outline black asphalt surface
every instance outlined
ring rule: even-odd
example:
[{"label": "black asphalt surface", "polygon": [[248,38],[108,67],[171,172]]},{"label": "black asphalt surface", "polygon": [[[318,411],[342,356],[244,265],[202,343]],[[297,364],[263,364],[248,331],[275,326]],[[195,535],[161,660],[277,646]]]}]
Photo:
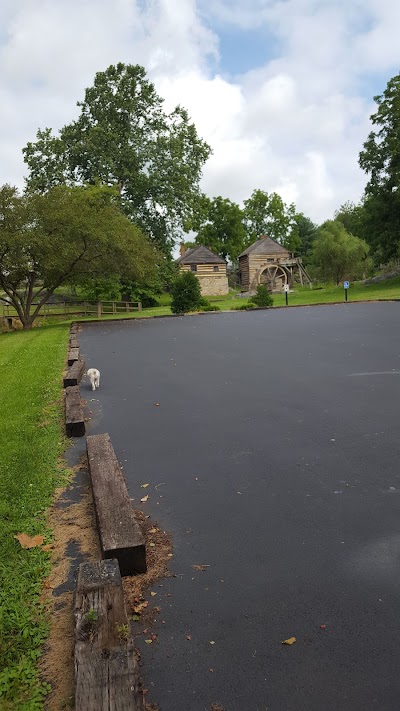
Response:
[{"label": "black asphalt surface", "polygon": [[[230,711],[398,711],[400,707],[400,478],[399,465],[400,303],[374,303],[225,314],[87,325],[79,337],[87,365],[101,370],[101,386],[94,398],[85,383],[82,390],[94,414],[89,432],[109,432],[136,503],[147,492],[150,500],[141,506],[171,535],[175,549],[170,568],[178,576],[153,587],[162,613],[154,629],[159,641],[147,646],[140,641],[149,701],[158,702],[162,711],[209,711],[213,702]],[[294,635],[298,641],[291,647],[280,643]],[[205,571],[196,571],[192,565],[209,565]]]}]

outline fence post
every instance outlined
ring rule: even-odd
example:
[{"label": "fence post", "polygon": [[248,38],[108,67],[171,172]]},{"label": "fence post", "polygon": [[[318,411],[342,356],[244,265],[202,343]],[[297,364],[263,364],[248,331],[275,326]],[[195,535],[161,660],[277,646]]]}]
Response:
[{"label": "fence post", "polygon": [[101,318],[102,314],[102,305],[101,301],[98,301],[97,304],[97,318]]},{"label": "fence post", "polygon": [[130,308],[129,310],[129,302],[126,302],[126,312],[129,312]]},{"label": "fence post", "polygon": [[117,312],[116,306],[116,302],[114,300],[112,303],[113,310],[113,314],[116,314]]},{"label": "fence post", "polygon": [[140,302],[138,302],[138,311],[142,311],[142,303]]}]

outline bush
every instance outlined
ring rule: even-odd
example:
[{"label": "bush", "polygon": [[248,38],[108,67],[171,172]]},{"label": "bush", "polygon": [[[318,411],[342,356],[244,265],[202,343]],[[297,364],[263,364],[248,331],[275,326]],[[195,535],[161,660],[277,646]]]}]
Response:
[{"label": "bush", "polygon": [[186,271],[181,273],[174,282],[171,291],[172,297],[171,306],[172,313],[178,314],[200,309],[202,300],[199,281],[195,275],[190,271]]},{"label": "bush", "polygon": [[217,311],[221,311],[220,307],[215,304],[213,304],[204,299],[203,299],[201,304],[198,310],[202,312]]},{"label": "bush", "polygon": [[253,306],[249,303],[242,303],[244,304],[235,305],[232,310],[239,310],[237,311],[247,310]]},{"label": "bush", "polygon": [[255,295],[251,299],[250,304],[254,304],[258,307],[269,307],[273,306],[273,300],[272,296],[265,285],[261,284],[257,286],[257,291]]}]

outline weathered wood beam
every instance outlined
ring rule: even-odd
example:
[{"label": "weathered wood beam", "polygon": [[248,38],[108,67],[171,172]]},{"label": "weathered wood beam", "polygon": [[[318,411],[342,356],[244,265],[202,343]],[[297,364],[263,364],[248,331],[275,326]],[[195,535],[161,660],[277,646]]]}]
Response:
[{"label": "weathered wood beam", "polygon": [[68,366],[72,366],[74,362],[78,361],[80,356],[80,351],[79,347],[71,347],[69,348],[68,357]]},{"label": "weathered wood beam", "polygon": [[87,453],[100,541],[103,558],[116,558],[119,563],[121,575],[129,575],[146,572],[146,559],[145,542],[141,529],[134,516],[134,512],[125,481],[108,434],[87,436]]},{"label": "weathered wood beam", "polygon": [[81,379],[85,369],[85,364],[83,360],[79,360],[75,362],[70,366],[64,378],[64,388],[75,385],[79,385]]},{"label": "weathered wood beam", "polygon": [[65,409],[66,433],[68,437],[80,437],[85,435],[85,424],[81,402],[79,385],[67,387],[65,390]]},{"label": "weathered wood beam", "polygon": [[132,638],[125,607],[118,561],[114,559],[92,563],[82,563],[79,567],[75,600],[75,653],[74,657],[76,682],[75,711],[144,711],[143,697]]}]

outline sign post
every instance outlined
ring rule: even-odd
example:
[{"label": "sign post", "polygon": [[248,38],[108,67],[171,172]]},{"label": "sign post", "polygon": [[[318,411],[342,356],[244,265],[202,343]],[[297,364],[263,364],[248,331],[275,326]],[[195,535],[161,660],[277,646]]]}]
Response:
[{"label": "sign post", "polygon": [[288,306],[288,301],[289,285],[287,284],[284,285],[285,296],[286,306]]},{"label": "sign post", "polygon": [[348,300],[348,297],[349,281],[344,281],[344,286],[345,298],[345,302],[349,301]]}]

